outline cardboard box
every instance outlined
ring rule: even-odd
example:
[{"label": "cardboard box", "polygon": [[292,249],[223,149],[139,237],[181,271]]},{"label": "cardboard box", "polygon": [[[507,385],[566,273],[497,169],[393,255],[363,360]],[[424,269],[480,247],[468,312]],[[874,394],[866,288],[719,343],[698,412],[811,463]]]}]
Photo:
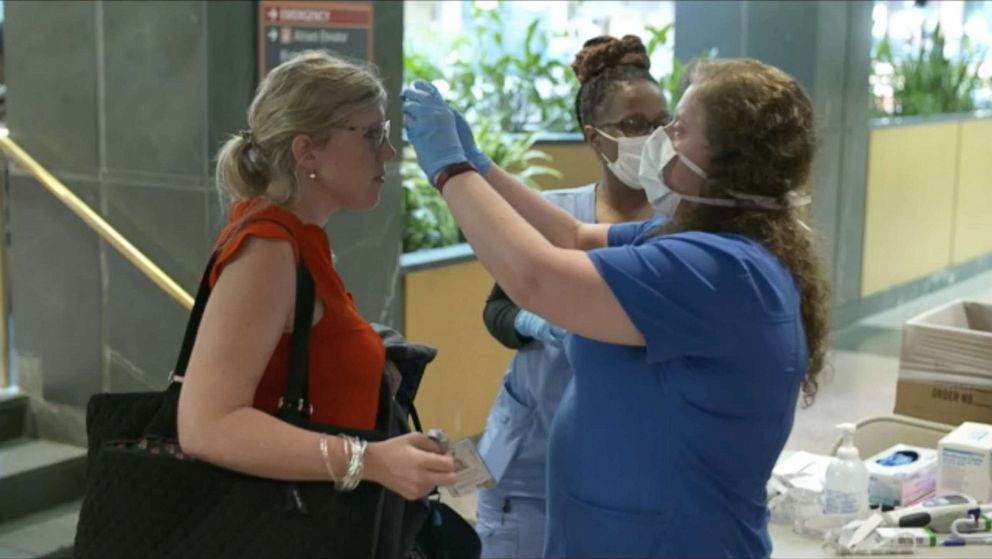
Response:
[{"label": "cardboard box", "polygon": [[[902,444],[898,444],[865,460],[865,464],[869,473],[869,503],[896,506],[906,506],[933,494],[936,486],[938,463],[938,450],[931,448],[914,447]],[[898,453],[908,457],[915,457],[914,461],[904,464],[886,465],[885,460]]]},{"label": "cardboard box", "polygon": [[975,302],[957,300],[912,318],[904,324],[896,398],[895,413],[953,425],[969,421],[992,423],[992,305]]},{"label": "cardboard box", "polygon": [[966,422],[941,439],[938,444],[939,457],[937,490],[938,494],[959,493],[970,496],[984,503],[992,501],[992,425],[978,423]]}]

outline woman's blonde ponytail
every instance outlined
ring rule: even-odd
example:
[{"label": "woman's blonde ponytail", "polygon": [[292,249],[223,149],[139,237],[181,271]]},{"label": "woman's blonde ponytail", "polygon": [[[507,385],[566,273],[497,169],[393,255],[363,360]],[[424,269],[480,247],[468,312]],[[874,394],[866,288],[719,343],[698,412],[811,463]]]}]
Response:
[{"label": "woman's blonde ponytail", "polygon": [[274,68],[261,82],[248,112],[249,129],[230,137],[218,151],[216,159],[216,182],[221,194],[236,199],[262,197],[273,203],[281,204],[290,201],[297,193],[296,163],[291,151],[293,139],[300,134],[306,134],[318,141],[325,140],[332,130],[356,112],[385,105],[386,93],[373,68],[347,62],[322,51],[306,51]]}]

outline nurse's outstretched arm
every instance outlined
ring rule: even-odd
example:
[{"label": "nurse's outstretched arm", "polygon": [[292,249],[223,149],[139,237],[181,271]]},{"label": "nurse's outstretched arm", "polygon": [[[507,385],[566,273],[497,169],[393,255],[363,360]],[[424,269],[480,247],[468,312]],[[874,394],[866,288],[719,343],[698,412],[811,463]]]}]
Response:
[{"label": "nurse's outstretched arm", "polygon": [[607,246],[607,237],[609,224],[591,224],[582,222],[526,187],[510,174],[494,163],[484,172],[483,177],[501,197],[505,200],[529,223],[554,245],[561,248],[588,250]]},{"label": "nurse's outstretched arm", "polygon": [[457,138],[465,157],[506,201],[528,222],[557,247],[587,250],[603,247],[607,244],[607,225],[583,223],[528,188],[492,161],[476,144],[472,130],[461,114],[447,106],[441,95],[434,86],[422,80],[416,80],[411,87],[403,92],[403,98],[415,102],[434,104],[440,110],[448,109],[454,118]]},{"label": "nurse's outstretched arm", "polygon": [[[478,259],[517,304],[574,333],[597,340],[628,345],[644,345],[643,338],[584,251],[556,247],[510,205],[521,205],[524,213],[545,206],[558,210],[535,194],[503,185],[508,192],[498,193],[478,172],[470,171],[454,175],[442,185],[442,194],[466,238],[472,246]],[[443,170],[452,165],[469,161],[458,135],[456,117],[436,91],[408,89],[403,92],[405,123],[408,137],[416,152],[419,165],[434,185]],[[538,210],[529,214],[532,220],[543,212]],[[604,229],[602,245],[607,243]]]},{"label": "nurse's outstretched arm", "polygon": [[645,340],[584,251],[555,247],[524,219],[477,173],[468,172],[451,177],[444,188],[443,195],[452,213],[479,260],[513,300],[521,307],[537,314],[575,334],[605,342],[643,347]]}]

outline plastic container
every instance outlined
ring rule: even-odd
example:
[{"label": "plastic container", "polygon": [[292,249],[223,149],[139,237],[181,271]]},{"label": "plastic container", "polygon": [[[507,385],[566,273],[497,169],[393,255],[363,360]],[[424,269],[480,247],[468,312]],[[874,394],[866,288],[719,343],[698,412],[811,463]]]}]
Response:
[{"label": "plastic container", "polygon": [[846,423],[838,425],[843,435],[843,442],[837,451],[835,460],[827,467],[823,495],[823,514],[828,515],[841,515],[853,518],[866,514],[869,510],[869,473],[853,443],[855,424]]}]

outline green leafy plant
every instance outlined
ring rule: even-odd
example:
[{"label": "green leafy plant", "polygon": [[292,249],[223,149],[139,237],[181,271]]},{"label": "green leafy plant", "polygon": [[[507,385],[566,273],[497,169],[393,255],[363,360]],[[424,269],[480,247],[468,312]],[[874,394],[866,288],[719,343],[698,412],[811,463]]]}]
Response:
[{"label": "green leafy plant", "polygon": [[[657,78],[672,109],[677,105],[683,93],[682,83],[685,65],[677,56],[672,57],[672,71],[667,75]],[[645,33],[647,40],[645,48],[650,59],[659,47],[668,46],[669,34],[674,28],[674,23],[669,23],[660,27],[645,25]],[[717,49],[713,48],[701,52],[696,58],[705,59],[714,58],[717,54]]]},{"label": "green leafy plant", "polygon": [[448,67],[441,77],[450,87],[451,97],[472,123],[477,115],[497,116],[500,129],[508,133],[519,133],[539,130],[570,131],[576,128],[569,98],[578,88],[567,63],[546,56],[550,39],[549,33],[542,27],[540,18],[534,18],[526,26],[522,40],[510,42],[504,35],[504,22],[510,20],[511,14],[504,3],[500,2],[493,9],[483,10],[473,4],[471,25],[468,30],[454,40]]},{"label": "green leafy plant", "polygon": [[[403,211],[407,221],[404,230],[404,252],[447,246],[463,241],[460,232],[443,199],[431,185],[417,163],[414,150],[409,146],[404,146],[401,167],[403,193]],[[529,132],[521,134],[507,134],[501,131],[498,118],[482,115],[472,128],[478,145],[498,165],[532,189],[539,189],[537,178],[544,176],[560,178],[561,172],[547,164],[552,160],[549,155],[533,148],[538,132]]]},{"label": "green leafy plant", "polygon": [[[544,57],[549,38],[537,18],[527,26],[521,55],[512,53],[504,41],[501,21],[507,17],[501,4],[494,9],[486,11],[473,8],[473,24],[467,32],[456,35],[441,47],[449,55],[442,65],[433,63],[426,54],[415,50],[416,38],[404,47],[405,80],[423,79],[444,86],[449,103],[463,114],[472,127],[478,145],[497,164],[530,188],[537,189],[540,177],[562,177],[561,173],[549,165],[551,156],[533,147],[541,131],[575,128],[568,96],[542,94],[539,84],[570,83],[564,63]],[[404,232],[404,252],[447,246],[462,241],[460,233],[444,202],[429,183],[417,164],[413,150],[407,146],[404,150],[401,172],[404,195],[403,209],[406,220]]]},{"label": "green leafy plant", "polygon": [[[449,103],[463,114],[472,127],[479,147],[499,165],[535,190],[541,177],[562,177],[561,173],[550,165],[551,156],[533,147],[540,132],[578,132],[573,106],[579,85],[566,62],[549,58],[545,55],[551,36],[537,17],[528,23],[518,47],[515,51],[503,35],[503,22],[511,20],[506,6],[500,1],[491,11],[472,7],[473,21],[467,30],[446,38],[419,35],[413,30],[407,33],[404,48],[405,82],[421,79],[434,83],[441,89]],[[421,172],[412,149],[406,146],[401,166],[405,222],[404,252],[447,246],[461,241],[462,237],[444,202]],[[673,73],[659,79],[672,106],[678,102],[683,69],[681,61],[673,59]],[[658,27],[646,26],[646,46],[649,56],[669,42],[673,24]],[[446,54],[441,61],[432,61],[427,53],[416,49],[421,44],[431,44],[433,48]],[[715,56],[714,50],[701,53],[702,58]]]},{"label": "green leafy plant", "polygon": [[[922,41],[915,54],[902,58],[895,56],[888,37],[883,37],[872,56],[875,61],[889,63],[893,69],[892,84],[894,91],[894,110],[890,113],[881,108],[877,102],[873,104],[874,114],[881,116],[886,115],[903,116],[963,112],[975,109],[974,94],[984,83],[978,72],[978,62],[984,58],[985,50],[974,47],[966,37],[962,39],[960,58],[949,60],[944,53],[946,41],[938,22],[931,33],[932,41]],[[928,35],[924,24],[922,36]]]},{"label": "green leafy plant", "polygon": [[430,184],[417,163],[413,149],[409,146],[404,146],[401,166],[403,197],[402,211],[405,218],[403,237],[404,253],[423,249],[447,246],[460,242],[460,233],[456,223],[446,206],[445,202]]}]

